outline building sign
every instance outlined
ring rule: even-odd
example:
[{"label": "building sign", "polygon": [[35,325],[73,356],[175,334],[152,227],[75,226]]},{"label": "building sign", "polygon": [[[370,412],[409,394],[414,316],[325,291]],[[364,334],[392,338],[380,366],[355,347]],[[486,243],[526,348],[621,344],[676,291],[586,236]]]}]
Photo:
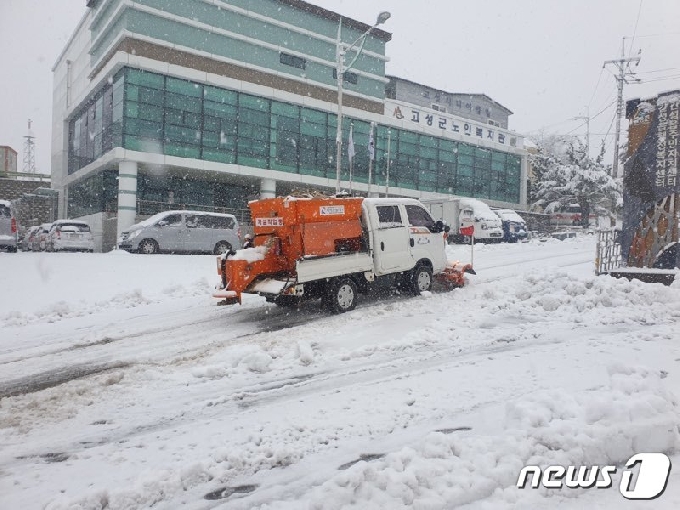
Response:
[{"label": "building sign", "polygon": [[522,148],[524,147],[523,137],[519,136],[515,133],[490,125],[486,125],[478,122],[442,112],[437,112],[424,108],[386,100],[385,105],[387,116],[428,129],[440,131],[436,134],[441,135],[441,131],[445,131],[444,136],[448,133],[470,138],[471,142],[475,140],[483,140],[500,146]]},{"label": "building sign", "polygon": [[680,246],[677,226],[680,221],[680,180],[677,175],[680,164],[678,132],[680,128],[680,90],[660,94],[655,98],[639,102],[637,110],[628,117],[633,120],[629,129],[629,154],[624,166],[623,191],[623,227],[621,235],[621,251],[624,262],[630,267],[642,267],[662,269],[680,268]]},{"label": "building sign", "polygon": [[272,217],[268,218],[255,218],[255,227],[283,227],[284,223],[283,218],[277,217]]},{"label": "building sign", "polygon": [[678,159],[678,132],[680,125],[680,96],[675,95],[668,98],[660,98],[657,104],[658,114],[658,121],[656,147],[656,185],[659,187],[675,187],[677,183]]}]

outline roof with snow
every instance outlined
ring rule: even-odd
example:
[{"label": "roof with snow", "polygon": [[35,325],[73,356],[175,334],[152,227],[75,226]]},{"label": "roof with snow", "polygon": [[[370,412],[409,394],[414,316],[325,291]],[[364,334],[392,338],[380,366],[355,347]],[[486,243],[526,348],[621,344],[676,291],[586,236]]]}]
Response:
[{"label": "roof with snow", "polygon": [[[342,21],[343,25],[350,27],[362,32],[368,31],[371,26],[353,19],[341,15],[333,11],[328,10],[313,4],[300,0],[275,0],[278,2],[310,13],[329,20],[337,22]],[[392,37],[391,33],[382,30],[378,28],[373,28],[370,34],[386,42],[390,41]]]},{"label": "roof with snow", "polygon": [[515,113],[503,105],[494,100],[489,96],[483,93],[473,93],[453,92],[440,89],[404,78],[391,75],[386,75],[385,77],[391,80],[406,82],[421,87],[426,87],[440,93],[458,97],[465,97],[474,98],[472,97],[482,98],[490,102],[510,115]]}]

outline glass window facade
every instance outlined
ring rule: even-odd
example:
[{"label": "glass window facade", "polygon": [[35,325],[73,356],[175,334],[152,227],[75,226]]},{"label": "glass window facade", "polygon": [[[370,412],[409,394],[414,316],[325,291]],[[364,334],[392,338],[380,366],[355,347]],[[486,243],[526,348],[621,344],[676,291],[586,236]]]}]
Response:
[{"label": "glass window facade", "polygon": [[113,81],[107,84],[93,96],[90,100],[69,123],[69,151],[68,170],[70,174],[92,162],[114,147],[122,146],[122,133],[123,113],[124,73],[122,69],[115,77]]},{"label": "glass window facade", "polygon": [[70,217],[78,217],[103,212],[116,212],[118,200],[118,176],[116,171],[110,170],[106,170],[70,185],[68,192],[68,209]]},{"label": "glass window facade", "polygon": [[[336,115],[326,112],[149,72],[125,68],[70,123],[69,173],[81,168],[115,146],[136,150],[335,179],[336,175],[335,153]],[[467,196],[513,203],[520,203],[521,157],[513,154],[410,131],[377,126],[375,134],[375,159],[373,163],[372,184],[384,186],[387,180],[387,146],[389,138],[390,150],[389,186]],[[343,124],[343,167],[341,179],[349,179],[349,167],[346,152],[349,130],[352,123],[355,148],[352,175],[354,181],[368,183],[369,158],[368,154],[369,122],[347,118]],[[207,200],[208,189],[198,189],[195,200]]]}]

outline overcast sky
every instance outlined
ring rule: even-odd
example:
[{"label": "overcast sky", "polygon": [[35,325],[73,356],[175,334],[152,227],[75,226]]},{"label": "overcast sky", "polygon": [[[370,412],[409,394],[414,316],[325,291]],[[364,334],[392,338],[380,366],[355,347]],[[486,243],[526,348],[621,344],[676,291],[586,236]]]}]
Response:
[{"label": "overcast sky", "polygon": [[[387,47],[388,73],[452,92],[485,93],[514,112],[510,119],[510,128],[524,134],[532,134],[542,129],[563,134],[585,135],[584,121],[570,119],[590,113],[591,120],[592,146],[608,132],[610,145],[612,140],[616,82],[610,70],[601,69],[605,60],[621,58],[622,37],[626,37],[626,54],[636,54],[641,49],[641,62],[635,70],[644,84],[625,86],[624,99],[652,96],[659,92],[680,88],[680,0],[426,0],[311,0],[316,4],[371,25],[380,10],[389,10],[393,15],[382,28],[392,33],[394,37]],[[0,145],[11,145],[19,154],[19,171],[22,163],[23,138],[27,130],[26,119],[31,118],[37,140],[36,161],[39,172],[49,173],[52,84],[51,68],[85,10],[85,0],[0,0]]]}]

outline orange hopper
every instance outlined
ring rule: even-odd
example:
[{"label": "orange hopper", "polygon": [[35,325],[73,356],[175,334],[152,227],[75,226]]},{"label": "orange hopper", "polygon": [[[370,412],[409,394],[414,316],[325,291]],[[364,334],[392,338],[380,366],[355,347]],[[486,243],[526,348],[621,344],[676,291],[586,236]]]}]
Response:
[{"label": "orange hopper", "polygon": [[293,198],[289,197],[257,200],[249,203],[254,227],[254,248],[218,259],[218,274],[223,275],[224,290],[218,296],[241,302],[241,292],[246,291],[255,282],[268,278],[295,279],[296,261],[306,258],[314,258],[361,250],[362,243],[361,211],[363,198]]}]

